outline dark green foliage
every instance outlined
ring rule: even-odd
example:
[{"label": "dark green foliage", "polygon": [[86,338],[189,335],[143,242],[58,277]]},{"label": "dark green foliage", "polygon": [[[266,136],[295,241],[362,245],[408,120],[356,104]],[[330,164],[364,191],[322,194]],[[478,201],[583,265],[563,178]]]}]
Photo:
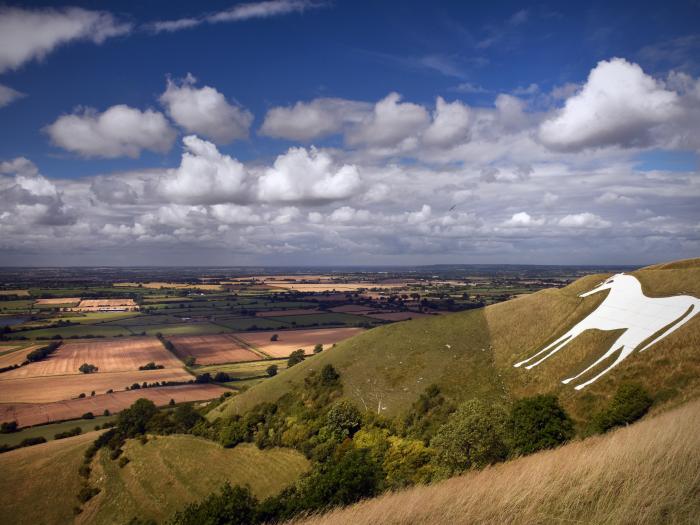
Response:
[{"label": "dark green foliage", "polygon": [[99,370],[98,367],[92,364],[87,363],[83,363],[79,368],[80,373],[88,374],[97,372]]},{"label": "dark green foliage", "polygon": [[108,416],[110,415],[110,411],[107,409],[105,409],[103,413],[104,416]]},{"label": "dark green foliage", "polygon": [[195,426],[203,418],[190,403],[180,405],[173,411],[173,421],[177,426],[179,431],[183,432],[187,432]]},{"label": "dark green foliage", "polygon": [[197,375],[195,379],[195,383],[201,384],[210,383],[212,379],[210,373],[206,373],[199,375]]},{"label": "dark green foliage", "polygon": [[278,366],[275,364],[271,364],[273,365],[268,366],[266,370],[266,372],[270,378],[278,374]]},{"label": "dark green foliage", "polygon": [[17,421],[11,421],[9,422],[3,422],[0,426],[0,433],[4,434],[17,432],[18,430],[18,425]]},{"label": "dark green foliage", "polygon": [[48,345],[32,351],[27,354],[26,359],[29,362],[34,362],[42,360],[55,351],[61,344],[61,342],[53,342]]},{"label": "dark green foliage", "polygon": [[321,380],[323,384],[329,386],[335,384],[338,380],[340,376],[339,374],[331,364],[327,364],[322,368],[321,373]]},{"label": "dark green foliage", "polygon": [[85,486],[80,489],[80,490],[77,496],[78,500],[82,503],[85,503],[91,499],[99,493],[101,490],[95,487]]},{"label": "dark green foliage", "polygon": [[362,416],[358,409],[348,400],[341,400],[333,405],[328,412],[326,419],[326,424],[334,436],[339,441],[347,437],[352,437],[356,431],[360,428],[362,421]]},{"label": "dark green foliage", "polygon": [[286,520],[302,512],[321,511],[335,506],[346,505],[377,495],[382,487],[383,471],[371,457],[368,450],[349,447],[340,447],[331,460],[321,465],[295,485],[287,489],[280,494],[261,503],[258,510],[258,518],[260,522],[272,522]]},{"label": "dark green foliage", "polygon": [[513,450],[515,454],[530,454],[543,449],[553,448],[571,439],[574,435],[574,429],[572,421],[568,415],[559,404],[558,399],[551,395],[540,395],[517,400],[512,407],[510,418]]},{"label": "dark green foliage", "polygon": [[119,459],[118,464],[119,468],[123,468],[125,466],[130,462],[129,458],[125,456],[121,456]]},{"label": "dark green foliage", "polygon": [[279,335],[277,334],[273,334],[269,340],[273,342],[278,341],[279,337]]},{"label": "dark green foliage", "polygon": [[508,456],[507,435],[507,413],[503,408],[474,399],[461,404],[448,420],[438,431],[431,443],[436,453],[436,462],[448,476],[474,467],[479,468],[504,460]]},{"label": "dark green foliage", "polygon": [[231,378],[228,373],[221,371],[220,371],[215,374],[214,379],[213,377],[214,382],[221,383],[227,382],[231,381]]},{"label": "dark green foliage", "polygon": [[117,421],[117,428],[122,435],[126,438],[136,437],[145,433],[150,420],[158,411],[155,404],[149,400],[142,398],[133,403],[131,407],[120,412]]},{"label": "dark green foliage", "polygon": [[299,349],[292,352],[289,357],[287,363],[288,369],[295,365],[305,360],[305,354],[303,349]]},{"label": "dark green foliage", "polygon": [[600,432],[604,432],[618,426],[623,426],[631,423],[639,419],[646,414],[653,402],[653,400],[642,386],[634,383],[620,384],[620,386],[611,401],[608,407],[597,414],[594,418],[594,427]]},{"label": "dark green foliage", "polygon": [[247,525],[255,522],[257,501],[247,487],[236,486],[232,487],[227,482],[221,489],[219,493],[213,493],[199,503],[190,504],[183,510],[177,513],[171,522],[172,525]]},{"label": "dark green foliage", "polygon": [[184,361],[186,366],[190,367],[195,366],[196,362],[196,358],[193,356],[188,356]]},{"label": "dark green foliage", "polygon": [[165,365],[158,365],[154,362],[150,362],[145,365],[139,367],[139,370],[150,370],[163,369]]},{"label": "dark green foliage", "polygon": [[123,452],[123,449],[119,448],[114,449],[116,450],[112,450],[112,451],[110,454],[110,459],[115,460],[120,457]]},{"label": "dark green foliage", "polygon": [[83,463],[79,468],[78,472],[81,477],[88,479],[90,476],[91,472],[91,468],[89,464]]},{"label": "dark green foliage", "polygon": [[54,435],[54,439],[58,440],[74,436],[80,435],[82,431],[80,427],[76,427],[67,431],[61,432]]},{"label": "dark green foliage", "polygon": [[314,354],[318,354],[322,352],[323,350],[323,345],[319,343],[314,346],[313,352]]},{"label": "dark green foliage", "polygon": [[92,412],[86,412],[80,417],[83,419],[94,419],[95,416],[94,415]]},{"label": "dark green foliage", "polygon": [[18,448],[19,448],[36,445],[39,444],[46,443],[47,440],[43,437],[35,437],[33,438],[29,438],[22,440],[18,446]]},{"label": "dark green foliage", "polygon": [[444,398],[438,386],[433,384],[428,387],[413,404],[405,416],[401,424],[401,435],[415,439],[420,439],[427,445],[440,427],[447,422],[448,417],[454,412],[455,407]]}]

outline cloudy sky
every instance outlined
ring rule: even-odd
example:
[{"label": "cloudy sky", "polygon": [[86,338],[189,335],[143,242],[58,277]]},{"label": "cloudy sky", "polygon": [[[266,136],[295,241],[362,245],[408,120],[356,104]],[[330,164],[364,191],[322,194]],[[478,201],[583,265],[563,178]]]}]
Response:
[{"label": "cloudy sky", "polygon": [[14,3],[0,5],[0,265],[221,265],[502,263],[641,264],[700,255],[700,1],[690,0],[661,2],[514,3],[386,2],[283,0],[241,3],[210,1],[205,12],[197,3],[155,0],[139,4],[107,1],[70,4]]}]

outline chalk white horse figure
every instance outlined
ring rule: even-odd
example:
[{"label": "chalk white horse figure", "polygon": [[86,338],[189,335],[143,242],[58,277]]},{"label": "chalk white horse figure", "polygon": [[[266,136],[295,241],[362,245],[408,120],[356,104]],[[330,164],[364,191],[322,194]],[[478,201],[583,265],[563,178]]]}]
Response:
[{"label": "chalk white horse figure", "polygon": [[[524,364],[526,369],[531,369],[555,354],[584,331],[589,329],[610,330],[626,329],[599,359],[576,375],[561,381],[566,384],[577,379],[619,351],[618,355],[611,365],[591,379],[575,387],[579,390],[592,383],[611,370],[626,358],[642,343],[658,332],[661,333],[639,351],[646,350],[681,327],[700,311],[700,300],[692,296],[682,295],[663,298],[651,298],[644,295],[639,281],[631,275],[618,274],[609,278],[593,289],[580,295],[581,298],[606,290],[610,290],[609,294],[594,311],[556,340],[529,358],[513,365],[518,368]],[[538,358],[534,363],[526,364]]]}]

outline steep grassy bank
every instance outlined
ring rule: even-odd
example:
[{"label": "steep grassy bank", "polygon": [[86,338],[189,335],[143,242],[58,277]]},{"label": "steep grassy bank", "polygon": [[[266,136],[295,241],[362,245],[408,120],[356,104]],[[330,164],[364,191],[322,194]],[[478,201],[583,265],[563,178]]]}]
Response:
[{"label": "steep grassy bank", "polygon": [[338,524],[366,525],[387,524],[520,523],[580,523],[619,524],[694,523],[700,515],[700,411],[700,401],[694,401],[681,407],[603,436],[598,436],[455,478],[430,486],[422,486],[359,503],[351,507],[294,522],[307,525]]}]

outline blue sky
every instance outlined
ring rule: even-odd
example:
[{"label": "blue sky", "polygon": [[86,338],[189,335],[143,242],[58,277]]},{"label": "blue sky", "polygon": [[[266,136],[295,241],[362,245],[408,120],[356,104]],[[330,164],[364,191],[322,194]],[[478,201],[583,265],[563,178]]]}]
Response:
[{"label": "blue sky", "polygon": [[[266,2],[208,2],[205,10],[192,2],[100,3],[11,3],[0,9],[0,87],[0,163],[0,189],[5,198],[0,207],[0,264],[124,263],[122,247],[128,246],[137,264],[166,264],[176,252],[184,263],[196,263],[198,249],[218,264],[398,263],[465,262],[640,263],[698,254],[698,165],[700,97],[699,1],[634,3],[622,2],[559,3],[365,2],[274,0]],[[207,162],[186,163],[187,155]],[[79,139],[75,125],[88,132]],[[200,104],[213,104],[208,114]]]}]

